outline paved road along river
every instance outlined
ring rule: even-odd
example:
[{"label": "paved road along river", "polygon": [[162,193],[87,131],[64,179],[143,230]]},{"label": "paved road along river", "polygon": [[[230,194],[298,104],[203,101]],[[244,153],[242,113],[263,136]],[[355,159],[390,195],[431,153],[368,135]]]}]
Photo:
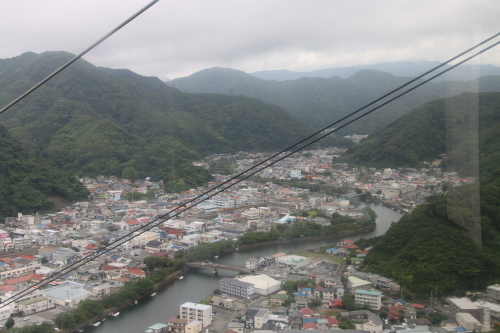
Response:
[{"label": "paved road along river", "polygon": [[[185,302],[199,302],[210,294],[214,289],[218,288],[219,280],[224,277],[235,277],[236,272],[220,270],[215,276],[210,269],[191,269],[182,280],[177,280],[157,292],[156,297],[149,297],[140,301],[138,305],[129,307],[121,311],[119,316],[107,318],[99,327],[88,326],[83,332],[90,333],[120,332],[127,333],[142,333],[150,326],[156,323],[166,323],[169,318],[176,317],[179,313],[179,306]],[[335,245],[338,239],[316,242],[306,242],[255,248],[228,254],[219,258],[216,262],[244,266],[246,259],[251,257],[264,256],[280,252],[300,251],[319,246]],[[349,238],[354,241],[362,237],[367,238],[384,234],[393,222],[398,222],[402,215],[381,205],[367,204],[377,213],[377,226],[373,232]]]}]

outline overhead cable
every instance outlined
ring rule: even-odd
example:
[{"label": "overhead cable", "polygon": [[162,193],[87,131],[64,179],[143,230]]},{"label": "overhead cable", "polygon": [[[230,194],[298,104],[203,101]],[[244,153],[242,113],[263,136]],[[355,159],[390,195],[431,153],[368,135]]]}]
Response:
[{"label": "overhead cable", "polygon": [[73,63],[112,35],[144,12],[148,9],[160,0],[153,0],[147,5],[138,11],[133,15],[119,25],[104,36],[77,55],[76,55],[70,60],[50,74],[38,83],[14,100],[5,106],[0,110],[0,114],[1,114],[16,104],[30,94]]},{"label": "overhead cable", "polygon": [[[326,130],[336,125],[377,102],[436,70],[461,56],[482,45],[500,35],[500,32],[464,52],[439,65],[414,79],[413,79],[361,108],[340,119],[300,141],[271,156],[213,188],[184,203],[185,209],[177,208],[169,212],[154,219],[139,229],[140,231],[133,231],[122,237],[106,247],[84,258],[69,265],[54,275],[45,279],[30,287],[42,287],[64,275],[69,273],[89,262],[100,257],[130,240],[148,231],[163,222],[164,219],[177,217],[182,213],[191,209],[197,205],[228,189],[269,167],[331,134],[362,118],[393,101],[464,63],[498,45],[499,41],[483,49],[452,66],[436,74],[366,112],[328,132],[321,135],[309,142],[305,142]],[[28,289],[8,299],[0,305],[0,308],[21,298],[32,292],[33,290]],[[302,147],[296,147],[303,143]],[[186,206],[192,204],[189,208]]]}]

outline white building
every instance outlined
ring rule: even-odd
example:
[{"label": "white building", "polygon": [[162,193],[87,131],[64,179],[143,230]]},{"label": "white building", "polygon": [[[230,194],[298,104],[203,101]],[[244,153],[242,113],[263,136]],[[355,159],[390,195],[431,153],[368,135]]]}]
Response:
[{"label": "white building", "polygon": [[310,263],[310,259],[305,257],[294,255],[287,255],[276,259],[277,263],[280,265],[288,267],[292,269],[298,268],[309,265]]},{"label": "white building", "polygon": [[251,269],[252,270],[256,268],[257,266],[258,259],[254,258],[250,258],[246,260],[246,267],[247,269]]},{"label": "white building", "polygon": [[245,276],[237,279],[239,280],[253,285],[255,293],[257,294],[266,296],[276,292],[281,289],[281,283],[278,281],[266,275],[262,274],[261,275],[251,276]]},{"label": "white building", "polygon": [[201,322],[204,327],[209,326],[212,320],[212,306],[195,303],[190,302],[186,302],[180,306],[180,318],[190,320],[197,320]]},{"label": "white building", "polygon": [[460,313],[456,313],[456,320],[458,324],[458,326],[464,327],[467,331],[472,332],[472,331],[481,332],[483,327],[483,325],[473,316],[469,313],[465,313],[459,312]]},{"label": "white building", "polygon": [[254,285],[250,283],[241,281],[236,279],[226,278],[222,278],[220,282],[219,288],[221,292],[226,293],[240,297],[248,299],[252,298],[255,292]]},{"label": "white building", "polygon": [[360,289],[356,289],[355,292],[355,304],[360,305],[367,305],[371,308],[375,310],[379,310],[381,308],[382,302],[381,303],[382,297],[382,292],[369,290]]}]

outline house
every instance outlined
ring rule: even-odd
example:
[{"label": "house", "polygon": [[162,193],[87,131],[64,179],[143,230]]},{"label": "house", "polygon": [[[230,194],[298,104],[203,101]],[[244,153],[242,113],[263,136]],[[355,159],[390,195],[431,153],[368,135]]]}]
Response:
[{"label": "house", "polygon": [[341,320],[350,320],[356,324],[356,329],[366,332],[373,333],[381,333],[383,330],[383,323],[380,317],[369,311],[363,310],[364,311],[359,311],[343,312],[339,315]]},{"label": "house", "polygon": [[176,318],[172,318],[167,321],[168,328],[168,332],[180,333],[184,333],[185,331],[185,327],[189,322],[189,320],[185,319]]}]

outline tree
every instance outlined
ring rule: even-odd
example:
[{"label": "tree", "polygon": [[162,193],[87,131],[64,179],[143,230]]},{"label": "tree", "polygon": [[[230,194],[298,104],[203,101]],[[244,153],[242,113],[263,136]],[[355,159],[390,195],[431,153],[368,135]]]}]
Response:
[{"label": "tree", "polygon": [[363,191],[359,188],[355,188],[355,192],[358,194],[361,194],[362,192]]},{"label": "tree", "polygon": [[138,176],[138,173],[134,167],[125,167],[122,172],[122,178],[127,179],[134,181],[137,180]]},{"label": "tree", "polygon": [[5,324],[5,327],[8,329],[12,328],[15,324],[15,322],[13,318],[9,318],[9,320],[8,318]]},{"label": "tree", "polygon": [[311,301],[311,306],[314,307],[320,307],[322,304],[322,300],[320,299],[315,299]]}]

